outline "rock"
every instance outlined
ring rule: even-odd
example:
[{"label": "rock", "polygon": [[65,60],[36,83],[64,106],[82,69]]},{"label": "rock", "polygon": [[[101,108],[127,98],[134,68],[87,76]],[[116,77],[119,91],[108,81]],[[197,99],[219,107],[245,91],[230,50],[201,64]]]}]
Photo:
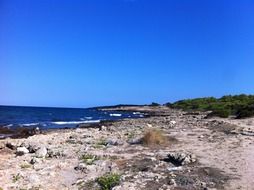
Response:
[{"label": "rock", "polygon": [[79,165],[74,168],[76,171],[80,171],[85,172],[87,170],[86,165],[85,163],[79,163]]},{"label": "rock", "polygon": [[62,150],[60,149],[48,149],[47,153],[49,158],[61,158],[66,157],[67,154]]},{"label": "rock", "polygon": [[35,153],[36,157],[39,158],[45,158],[47,154],[47,150],[46,147],[42,146],[42,147],[38,149]]},{"label": "rock", "polygon": [[136,138],[128,140],[128,143],[132,145],[139,144],[143,143],[142,142],[142,139],[140,138]]},{"label": "rock", "polygon": [[181,166],[179,167],[172,167],[168,168],[167,167],[168,171],[172,172],[170,171],[179,171],[183,169]]},{"label": "rock", "polygon": [[41,144],[42,143],[34,142],[24,142],[26,143],[22,143],[22,146],[26,147],[29,151],[31,153],[35,153],[39,148],[40,150]]},{"label": "rock", "polygon": [[20,156],[25,155],[23,154],[28,154],[29,152],[29,150],[25,147],[18,147],[16,151],[16,154]]},{"label": "rock", "polygon": [[174,153],[169,153],[168,156],[168,161],[172,163],[177,166],[184,165],[185,165],[196,162],[196,156],[190,153],[178,152]]},{"label": "rock", "polygon": [[5,144],[4,143],[0,141],[0,149],[2,149],[7,145]]},{"label": "rock", "polygon": [[112,162],[108,160],[98,160],[93,163],[95,164],[90,165],[86,165],[87,173],[92,174],[96,174],[96,173],[100,175],[104,175],[102,174],[113,172],[113,173],[117,171],[118,170],[117,165]]},{"label": "rock", "polygon": [[101,127],[101,131],[107,131],[107,127],[103,125]]},{"label": "rock", "polygon": [[12,150],[16,150],[17,149],[17,145],[13,142],[7,142],[6,145],[6,147]]},{"label": "rock", "polygon": [[177,185],[175,179],[170,179],[169,181],[169,185],[176,186]]},{"label": "rock", "polygon": [[172,120],[173,121],[170,121],[169,125],[170,123],[170,127],[174,127],[176,125],[176,121]]},{"label": "rock", "polygon": [[34,157],[33,157],[30,162],[30,164],[34,165],[36,163],[40,163],[40,160],[38,158]]},{"label": "rock", "polygon": [[151,124],[147,124],[147,127],[152,128],[153,126]]},{"label": "rock", "polygon": [[117,139],[108,139],[106,142],[107,145],[113,145],[114,146],[121,145],[125,144],[123,142]]},{"label": "rock", "polygon": [[31,174],[28,176],[28,180],[30,184],[32,184],[40,182],[40,180],[39,176],[34,174]]},{"label": "rock", "polygon": [[124,182],[119,185],[112,188],[112,190],[136,190],[137,188],[134,183],[128,182]]}]

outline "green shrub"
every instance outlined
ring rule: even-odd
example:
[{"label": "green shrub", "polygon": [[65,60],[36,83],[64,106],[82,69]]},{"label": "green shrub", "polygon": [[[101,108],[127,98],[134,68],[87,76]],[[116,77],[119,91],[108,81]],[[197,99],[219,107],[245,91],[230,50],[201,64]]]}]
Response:
[{"label": "green shrub", "polygon": [[154,107],[159,106],[160,106],[160,104],[153,102],[149,105],[152,106],[156,106]]},{"label": "green shrub", "polygon": [[216,109],[218,110],[214,110],[211,115],[220,117],[225,118],[229,117],[230,113],[230,110],[226,109]]},{"label": "green shrub", "polygon": [[172,108],[182,109],[186,111],[211,111],[213,112],[209,115],[212,116],[217,116],[226,118],[230,115],[235,115],[237,119],[238,118],[242,118],[247,117],[254,116],[254,95],[250,95],[240,94],[242,95],[230,96],[232,95],[224,96],[222,97],[217,99],[213,97],[200,98],[192,99],[181,100],[171,104],[172,103],[167,103],[166,105]]},{"label": "green shrub", "polygon": [[248,106],[241,109],[235,114],[237,115],[236,118],[239,119],[245,118],[249,117],[254,116],[254,106],[252,105],[253,106]]},{"label": "green shrub", "polygon": [[120,175],[118,174],[111,173],[107,174],[98,178],[97,177],[97,181],[101,188],[101,190],[111,190],[112,188],[120,183]]}]

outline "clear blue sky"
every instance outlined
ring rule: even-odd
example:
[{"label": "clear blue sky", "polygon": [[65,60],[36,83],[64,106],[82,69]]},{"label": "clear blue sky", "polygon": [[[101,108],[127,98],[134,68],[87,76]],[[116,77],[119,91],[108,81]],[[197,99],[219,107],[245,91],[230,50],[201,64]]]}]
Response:
[{"label": "clear blue sky", "polygon": [[28,105],[51,106],[83,107],[124,103],[141,104],[155,102],[163,103],[180,99],[205,96],[221,96],[227,94],[254,93],[254,0],[126,0],[4,0],[0,0],[0,104],[11,105]]}]

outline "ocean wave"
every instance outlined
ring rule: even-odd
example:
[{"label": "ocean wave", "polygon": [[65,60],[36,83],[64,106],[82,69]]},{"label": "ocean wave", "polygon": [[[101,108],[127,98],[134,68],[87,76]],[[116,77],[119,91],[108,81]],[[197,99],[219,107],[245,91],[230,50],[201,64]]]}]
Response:
[{"label": "ocean wave", "polygon": [[123,114],[118,114],[114,113],[109,115],[112,117],[121,117],[122,115]]},{"label": "ocean wave", "polygon": [[14,124],[11,124],[3,126],[4,128],[8,128],[8,129],[12,127],[13,125]]},{"label": "ocean wave", "polygon": [[51,122],[52,124],[61,125],[76,124],[91,123],[98,123],[101,121],[99,120],[92,120],[88,121],[61,121]]},{"label": "ocean wave", "polygon": [[27,127],[32,126],[39,125],[39,123],[30,123],[26,124],[21,124],[21,126],[23,126]]}]

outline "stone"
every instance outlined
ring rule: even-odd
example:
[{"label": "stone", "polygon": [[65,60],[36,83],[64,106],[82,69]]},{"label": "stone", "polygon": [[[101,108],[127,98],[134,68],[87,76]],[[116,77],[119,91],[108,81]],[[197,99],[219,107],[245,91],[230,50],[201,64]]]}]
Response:
[{"label": "stone", "polygon": [[176,121],[172,120],[173,121],[170,121],[169,125],[170,123],[170,127],[174,127],[176,125]]},{"label": "stone", "polygon": [[35,153],[41,146],[41,144],[37,142],[25,142],[27,143],[22,143],[22,146],[26,147],[29,151],[31,153]]},{"label": "stone", "polygon": [[128,143],[132,145],[139,144],[143,143],[142,142],[142,139],[140,138],[136,138],[128,140]]},{"label": "stone", "polygon": [[86,165],[85,163],[79,163],[78,166],[77,165],[74,169],[77,171],[80,171],[85,172],[87,170]]},{"label": "stone", "polygon": [[39,158],[45,158],[47,154],[47,150],[46,147],[42,146],[42,147],[38,149],[35,153],[36,157]]},{"label": "stone", "polygon": [[23,154],[28,154],[29,152],[29,150],[25,147],[18,147],[16,151],[16,154],[20,156],[25,155]]},{"label": "stone", "polygon": [[40,182],[40,180],[39,176],[34,174],[30,174],[29,176],[28,174],[28,179],[29,183],[33,184],[36,183]]},{"label": "stone", "polygon": [[40,163],[40,160],[38,158],[34,157],[33,157],[30,162],[30,164],[34,165],[36,163]]},{"label": "stone", "polygon": [[122,189],[127,190],[136,190],[137,188],[135,184],[130,182],[124,182],[119,185],[112,188],[112,190],[124,190]]},{"label": "stone", "polygon": [[177,185],[175,179],[170,179],[169,181],[169,185],[176,186]]},{"label": "stone", "polygon": [[125,144],[123,142],[117,139],[108,139],[106,142],[107,145],[113,145],[114,146],[121,145]]},{"label": "stone", "polygon": [[107,131],[107,127],[103,125],[101,127],[101,131]]},{"label": "stone", "polygon": [[7,142],[6,145],[6,147],[12,150],[13,150],[17,149],[17,145],[13,142]]},{"label": "stone", "polygon": [[173,152],[175,153],[169,153],[168,156],[168,161],[172,163],[177,166],[184,165],[185,165],[196,162],[196,160],[197,160],[195,155],[190,153],[180,152],[175,152],[177,153]]}]

